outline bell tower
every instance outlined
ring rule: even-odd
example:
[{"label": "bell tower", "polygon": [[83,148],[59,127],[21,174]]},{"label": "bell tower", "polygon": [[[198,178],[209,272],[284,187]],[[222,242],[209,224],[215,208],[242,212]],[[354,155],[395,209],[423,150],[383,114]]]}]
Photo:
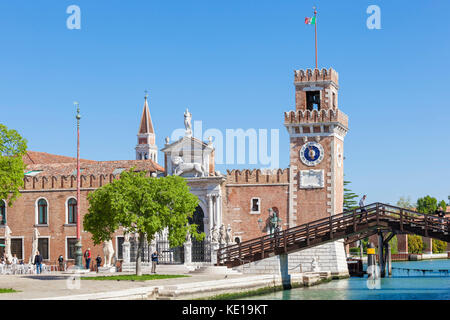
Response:
[{"label": "bell tower", "polygon": [[317,69],[295,70],[294,78],[295,92],[295,111],[285,112],[284,124],[288,131],[290,138],[290,184],[289,207],[289,228],[298,225],[339,213],[343,212],[343,162],[344,138],[348,130],[348,117],[338,108],[338,73],[331,68],[321,70]]},{"label": "bell tower", "polygon": [[136,151],[136,160],[145,160],[149,159],[157,163],[158,149],[155,143],[155,135],[152,122],[150,115],[147,99],[148,95],[146,92],[144,105],[141,118],[139,130],[137,135],[138,143],[135,149]]}]

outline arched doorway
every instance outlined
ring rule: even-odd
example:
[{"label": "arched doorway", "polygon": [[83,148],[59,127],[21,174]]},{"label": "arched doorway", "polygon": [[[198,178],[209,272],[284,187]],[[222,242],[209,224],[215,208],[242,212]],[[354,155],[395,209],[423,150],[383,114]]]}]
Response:
[{"label": "arched doorway", "polygon": [[[192,243],[192,262],[209,262],[211,259],[210,248],[210,243],[204,240],[202,241],[198,241],[194,239],[191,239]],[[205,231],[204,220],[204,213],[201,207],[198,205],[193,215],[193,216],[188,219],[189,224],[197,224],[197,233],[201,233]]]}]

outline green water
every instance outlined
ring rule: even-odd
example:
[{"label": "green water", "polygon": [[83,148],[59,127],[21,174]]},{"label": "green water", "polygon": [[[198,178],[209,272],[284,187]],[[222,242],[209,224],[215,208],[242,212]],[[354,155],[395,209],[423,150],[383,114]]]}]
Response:
[{"label": "green water", "polygon": [[301,288],[277,292],[260,296],[247,298],[249,299],[268,300],[450,300],[450,273],[440,272],[407,271],[394,268],[403,268],[427,270],[450,270],[450,260],[445,260],[435,260],[407,262],[393,262],[393,273],[391,277],[381,279],[380,289],[369,289],[367,285],[367,275],[363,278],[356,277],[340,280],[335,280],[330,282],[307,288]]}]

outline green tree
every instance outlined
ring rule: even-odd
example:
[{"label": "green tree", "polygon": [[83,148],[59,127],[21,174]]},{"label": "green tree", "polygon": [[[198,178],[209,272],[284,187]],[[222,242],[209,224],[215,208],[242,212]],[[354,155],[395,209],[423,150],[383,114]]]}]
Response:
[{"label": "green tree", "polygon": [[438,205],[438,207],[440,207],[445,213],[447,209],[447,205],[445,201],[443,200],[441,200]]},{"label": "green tree", "polygon": [[357,194],[353,193],[350,189],[346,188],[351,182],[349,181],[344,181],[344,196],[343,207],[344,211],[350,211],[356,208],[358,208],[358,204],[356,200],[353,199],[360,197]]},{"label": "green tree", "polygon": [[403,197],[399,197],[401,198],[397,201],[396,206],[406,209],[413,209],[414,207],[414,206],[411,201],[410,197],[408,196],[407,198]]},{"label": "green tree", "polygon": [[432,252],[435,253],[445,253],[447,248],[447,242],[435,239],[432,239]]},{"label": "green tree", "polygon": [[198,234],[196,224],[189,225],[188,220],[193,214],[198,204],[198,199],[195,195],[191,194],[184,178],[177,176],[170,176],[158,178],[147,177],[145,172],[135,172],[131,169],[122,173],[119,179],[96,190],[88,195],[90,207],[84,218],[84,229],[92,234],[92,238],[95,244],[99,244],[110,239],[115,231],[121,226],[126,228],[128,232],[139,234],[139,238],[136,263],[136,275],[142,275],[141,266],[141,254],[145,239],[149,242],[154,238],[155,234],[167,228],[169,232],[168,240],[171,246],[178,246],[184,243],[189,233],[197,240],[203,239],[204,233]]},{"label": "green tree", "polygon": [[435,198],[428,195],[426,196],[417,200],[416,210],[421,213],[428,214],[434,214],[438,207],[438,203],[436,198]]},{"label": "green tree", "polygon": [[417,254],[422,253],[424,245],[422,239],[422,237],[417,235],[408,235],[408,252]]},{"label": "green tree", "polygon": [[21,137],[17,131],[12,129],[9,130],[5,125],[0,124],[0,199],[5,199],[10,207],[20,194],[19,190],[23,185],[24,171],[26,167],[22,158],[26,154],[27,146],[27,141]]}]

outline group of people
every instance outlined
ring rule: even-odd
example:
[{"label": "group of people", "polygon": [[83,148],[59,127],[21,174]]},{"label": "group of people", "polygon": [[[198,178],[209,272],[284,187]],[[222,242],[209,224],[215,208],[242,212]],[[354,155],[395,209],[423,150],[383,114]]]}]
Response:
[{"label": "group of people", "polygon": [[[85,263],[86,269],[90,269],[91,257],[91,251],[89,247],[84,253]],[[97,255],[96,260],[95,258],[96,264],[96,271],[98,272],[102,262],[102,259],[100,255]]]}]

